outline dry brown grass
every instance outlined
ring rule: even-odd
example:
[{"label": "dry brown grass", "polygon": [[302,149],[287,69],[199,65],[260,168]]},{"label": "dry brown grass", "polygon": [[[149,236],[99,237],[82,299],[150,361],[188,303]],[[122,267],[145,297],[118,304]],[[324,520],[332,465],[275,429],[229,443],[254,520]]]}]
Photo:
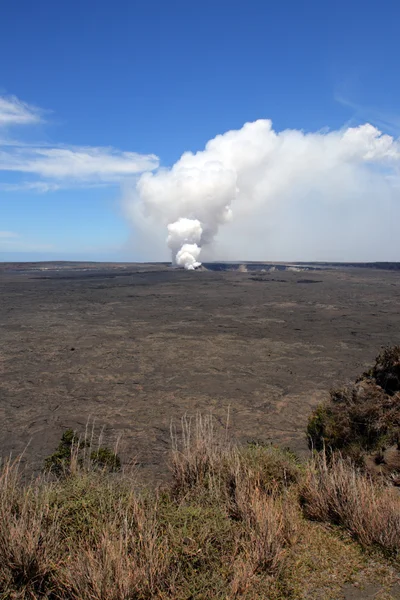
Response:
[{"label": "dry brown grass", "polygon": [[[254,444],[239,448],[230,443],[225,428],[217,429],[212,416],[198,416],[191,421],[184,418],[180,434],[174,433],[171,466],[172,482],[161,489],[137,491],[134,479],[123,474],[88,469],[71,456],[72,464],[60,479],[44,476],[25,484],[20,480],[18,463],[4,463],[0,476],[0,599],[28,600],[45,597],[49,600],[177,600],[198,599],[241,600],[321,598],[337,598],[342,583],[368,564],[368,556],[348,535],[344,542],[337,533],[346,529],[365,547],[378,546],[396,556],[399,543],[399,500],[386,488],[372,482],[338,456],[328,463],[323,456],[302,466],[288,453],[273,447]],[[323,581],[333,592],[322,593],[319,587]],[[321,520],[341,527],[321,525]]]},{"label": "dry brown grass", "polygon": [[234,597],[242,593],[251,586],[254,578],[258,575],[276,575],[283,566],[287,555],[287,551],[296,541],[301,526],[298,508],[292,497],[282,496],[277,493],[267,494],[258,488],[249,489],[247,485],[245,493],[239,493],[239,504],[244,526],[240,543],[240,552],[235,564],[231,587]]},{"label": "dry brown grass", "polygon": [[35,483],[26,487],[22,486],[19,479],[18,464],[8,461],[3,465],[0,477],[0,591],[5,597],[14,590],[19,589],[22,598],[36,598],[45,593],[53,587],[53,579],[57,571],[58,561],[59,531],[57,513],[51,510],[48,500],[49,494],[49,487]]},{"label": "dry brown grass", "polygon": [[287,550],[295,541],[299,527],[299,510],[296,501],[288,493],[288,488],[299,478],[299,468],[291,456],[271,446],[251,445],[245,448],[238,448],[229,441],[227,430],[216,429],[212,415],[203,416],[198,415],[193,419],[183,418],[180,439],[174,431],[173,438],[172,467],[174,497],[180,501],[196,498],[197,502],[212,503],[219,506],[229,520],[233,520],[235,527],[232,533],[232,553],[230,557],[230,593],[234,598],[246,593],[252,587],[254,578],[275,575],[283,565]]},{"label": "dry brown grass", "polygon": [[170,563],[167,540],[161,533],[154,504],[148,505],[132,496],[128,505],[124,506],[120,514],[110,515],[109,521],[103,528],[95,545],[86,544],[84,539],[69,556],[61,577],[64,597],[79,600],[126,600],[136,598],[145,599],[158,597],[168,580],[167,571]]},{"label": "dry brown grass", "polygon": [[219,494],[221,487],[222,481],[227,475],[227,471],[233,468],[237,461],[235,449],[229,443],[227,432],[216,431],[214,418],[211,414],[205,415],[197,414],[194,418],[186,416],[182,418],[180,431],[178,435],[175,427],[171,425],[171,437],[172,443],[171,466],[175,492],[181,496],[193,489],[204,487],[212,494]]},{"label": "dry brown grass", "polygon": [[241,448],[231,442],[228,432],[228,426],[216,428],[215,420],[211,414],[205,416],[198,414],[193,418],[183,417],[179,436],[172,428],[172,441],[171,466],[175,493],[180,497],[193,493],[197,494],[206,492],[211,498],[219,498],[230,499],[235,504],[235,496],[238,483],[251,489],[261,488],[266,493],[288,488],[299,480],[301,469],[293,455],[272,445],[263,445],[252,443]]},{"label": "dry brown grass", "polygon": [[364,546],[371,546],[378,545],[384,550],[393,554],[398,554],[400,547],[400,498],[396,490],[373,481],[366,475],[360,472],[349,462],[338,455],[334,455],[328,464],[325,454],[320,454],[311,462],[301,487],[301,495],[306,516],[311,519],[329,522],[343,526]]},{"label": "dry brown grass", "polygon": [[7,462],[2,467],[0,478],[0,597],[25,599],[48,598],[75,600],[105,600],[109,598],[119,600],[155,598],[168,579],[165,574],[170,562],[167,541],[161,532],[157,516],[157,497],[136,496],[126,481],[113,480],[105,473],[77,471],[69,477],[54,482],[43,476],[25,485],[21,481],[18,462]]}]

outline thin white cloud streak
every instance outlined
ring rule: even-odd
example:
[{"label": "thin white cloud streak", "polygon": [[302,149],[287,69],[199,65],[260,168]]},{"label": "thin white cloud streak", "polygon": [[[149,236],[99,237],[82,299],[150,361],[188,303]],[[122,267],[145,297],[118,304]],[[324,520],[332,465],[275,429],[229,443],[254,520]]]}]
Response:
[{"label": "thin white cloud streak", "polygon": [[400,117],[391,113],[377,109],[373,107],[361,105],[354,102],[341,94],[334,94],[335,101],[345,107],[352,109],[355,117],[361,120],[367,120],[375,125],[379,128],[391,133],[393,136],[400,136]]},{"label": "thin white cloud streak", "polygon": [[34,181],[30,182],[24,182],[12,184],[13,183],[0,183],[0,191],[7,192],[32,192],[40,194],[49,192],[53,192],[61,189],[61,185],[42,181]]},{"label": "thin white cloud streak", "polygon": [[0,126],[27,125],[40,123],[42,120],[42,111],[36,107],[23,102],[14,96],[0,96]]},{"label": "thin white cloud streak", "polygon": [[[61,144],[34,144],[9,136],[9,129],[17,125],[31,125],[43,122],[40,110],[21,101],[15,97],[0,97],[0,157],[0,172],[4,173],[0,188],[3,192],[28,191],[43,193],[73,187],[92,187],[102,185],[114,185],[133,178],[146,171],[156,169],[159,165],[158,157],[152,154],[144,154],[122,151],[111,147],[69,146]],[[21,180],[16,183],[4,180],[8,173],[21,174]]]},{"label": "thin white cloud streak", "polygon": [[154,169],[158,167],[158,159],[154,154],[144,155],[132,152],[124,152],[108,147],[59,147],[25,146],[21,147],[13,146],[6,149],[0,149],[0,170],[3,171],[24,173],[37,176],[47,180],[59,181],[61,186],[71,182],[83,183],[117,183],[125,178],[134,176],[145,171]]},{"label": "thin white cloud streak", "polygon": [[[397,230],[400,217],[400,191],[398,185],[400,170],[400,143],[369,124],[337,131],[310,133],[294,130],[275,132],[269,120],[245,124],[239,131],[230,131],[209,141],[204,151],[193,154],[187,151],[171,169],[142,175],[134,191],[124,196],[124,205],[127,216],[141,233],[138,238],[153,259],[165,259],[165,251],[159,251],[160,245],[167,237],[167,225],[182,219],[199,220],[204,234],[199,243],[202,248],[201,259],[262,260],[400,260],[400,237]],[[182,238],[182,245],[189,241]]]}]

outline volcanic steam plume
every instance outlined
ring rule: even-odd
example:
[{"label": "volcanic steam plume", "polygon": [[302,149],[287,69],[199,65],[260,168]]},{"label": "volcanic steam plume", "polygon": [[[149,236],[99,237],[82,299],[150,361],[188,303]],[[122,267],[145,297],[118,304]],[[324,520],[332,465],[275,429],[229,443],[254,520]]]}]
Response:
[{"label": "volcanic steam plume", "polygon": [[208,255],[217,247],[220,259],[275,260],[393,260],[396,252],[399,259],[400,246],[397,226],[400,216],[400,146],[398,141],[369,124],[341,130],[306,133],[298,130],[274,131],[270,120],[259,120],[244,125],[240,130],[229,131],[209,141],[204,150],[196,153],[186,152],[171,168],[143,174],[137,183],[135,192],[126,198],[126,208],[144,245],[152,259],[164,258],[150,253],[162,237],[171,250],[173,264],[193,270],[200,265],[200,256],[208,247]]}]

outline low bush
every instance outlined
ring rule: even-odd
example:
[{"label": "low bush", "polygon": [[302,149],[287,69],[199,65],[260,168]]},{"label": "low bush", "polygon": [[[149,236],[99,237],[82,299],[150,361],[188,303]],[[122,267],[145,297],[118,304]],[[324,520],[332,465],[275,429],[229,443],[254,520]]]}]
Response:
[{"label": "low bush", "polygon": [[108,448],[106,447],[100,447],[99,449],[95,450],[90,453],[90,460],[94,466],[99,467],[103,469],[107,469],[112,472],[121,471],[121,461],[119,456]]},{"label": "low bush", "polygon": [[119,456],[107,447],[99,446],[95,449],[92,449],[93,441],[93,430],[90,442],[87,438],[87,432],[83,435],[78,435],[78,433],[70,428],[63,433],[59,444],[55,452],[45,459],[44,467],[44,471],[60,477],[73,473],[78,469],[89,469],[98,468],[112,472],[121,471],[121,461]]},{"label": "low bush", "polygon": [[384,349],[382,353],[378,355],[375,365],[364,375],[374,380],[387,394],[392,395],[400,391],[400,346],[392,346]]},{"label": "low bush", "polygon": [[398,389],[398,379],[400,372],[400,347],[396,347],[386,350],[378,356],[374,367],[353,385],[347,388],[332,390],[329,401],[317,407],[310,416],[307,431],[310,447],[318,451],[324,449],[328,452],[338,450],[358,461],[364,453],[380,450],[394,443],[399,441],[400,427],[400,393]]},{"label": "low bush", "polygon": [[45,471],[51,472],[56,475],[59,476],[66,473],[70,470],[71,461],[73,458],[74,454],[78,454],[80,449],[86,446],[86,442],[79,439],[79,438],[74,430],[70,428],[63,433],[56,451],[45,459],[44,467]]}]

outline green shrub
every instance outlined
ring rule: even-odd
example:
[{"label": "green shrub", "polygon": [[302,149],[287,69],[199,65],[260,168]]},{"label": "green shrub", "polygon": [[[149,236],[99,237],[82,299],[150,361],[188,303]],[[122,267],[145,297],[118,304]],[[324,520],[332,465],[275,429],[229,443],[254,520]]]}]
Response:
[{"label": "green shrub", "polygon": [[375,365],[353,385],[347,388],[333,390],[327,403],[319,405],[312,413],[308,421],[307,432],[310,448],[320,451],[324,448],[328,451],[340,450],[350,456],[359,457],[361,453],[374,451],[385,447],[396,442],[399,438],[400,424],[400,392],[396,391],[399,387],[400,377],[400,346],[386,350],[377,357]]},{"label": "green shrub", "polygon": [[103,527],[118,516],[119,511],[127,511],[131,503],[131,491],[122,478],[111,478],[106,472],[80,471],[67,477],[58,479],[51,489],[49,501],[53,511],[57,515],[57,519],[61,536],[65,541],[84,539],[88,543],[98,539]]},{"label": "green shrub", "polygon": [[84,449],[90,446],[86,439],[78,436],[77,432],[72,429],[67,429],[63,434],[56,450],[53,454],[46,458],[44,468],[46,472],[50,472],[59,477],[68,474],[77,469],[97,467],[112,472],[121,470],[121,461],[119,456],[107,447],[100,446],[95,450],[90,450],[85,454]]},{"label": "green shrub", "polygon": [[90,457],[93,465],[115,472],[121,470],[121,461],[119,456],[108,448],[106,447],[101,447],[97,450],[91,452]]},{"label": "green shrub", "polygon": [[368,371],[365,375],[374,379],[376,382],[387,394],[392,395],[400,391],[400,346],[394,346],[383,349],[385,350],[377,357],[374,367]]},{"label": "green shrub", "polygon": [[44,467],[46,471],[50,471],[55,475],[59,476],[68,472],[74,447],[79,451],[79,447],[84,447],[85,443],[80,441],[76,432],[72,428],[68,428],[62,435],[59,445],[54,453],[46,458]]},{"label": "green shrub", "polygon": [[246,446],[238,450],[239,462],[243,470],[251,474],[253,479],[257,481],[257,485],[265,491],[272,491],[281,490],[290,486],[298,481],[301,473],[301,466],[295,454],[288,449],[283,449],[270,443],[251,442]]}]

